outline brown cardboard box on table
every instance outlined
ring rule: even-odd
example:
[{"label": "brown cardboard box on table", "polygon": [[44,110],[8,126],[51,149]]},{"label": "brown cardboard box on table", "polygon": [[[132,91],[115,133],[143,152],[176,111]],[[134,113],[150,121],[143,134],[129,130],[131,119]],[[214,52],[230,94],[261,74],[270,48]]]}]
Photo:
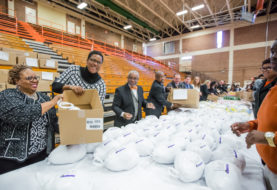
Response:
[{"label": "brown cardboard box on table", "polygon": [[6,52],[10,52],[15,53],[16,56],[25,56],[33,58],[37,58],[37,52],[33,52],[21,50],[10,48],[2,48],[2,50]]},{"label": "brown cardboard box on table", "polygon": [[30,67],[38,67],[38,59],[24,56],[18,56],[17,59],[17,64],[21,65],[22,64],[26,65]]},{"label": "brown cardboard box on table", "polygon": [[8,74],[9,70],[7,69],[0,69],[0,83],[7,83],[8,79]]},{"label": "brown cardboard box on table", "polygon": [[6,83],[0,83],[0,92],[6,89]]},{"label": "brown cardboard box on table", "polygon": [[191,108],[198,108],[199,106],[199,93],[197,90],[193,89],[172,89],[169,94],[168,97],[168,101],[172,103],[177,103],[182,105],[182,107]]},{"label": "brown cardboard box on table", "polygon": [[51,59],[51,55],[38,53],[38,54],[37,58],[40,59]]},{"label": "brown cardboard box on table", "polygon": [[207,100],[215,102],[218,101],[219,98],[220,97],[213,94],[209,94],[207,98]]},{"label": "brown cardboard box on table", "polygon": [[80,108],[82,110],[72,110],[64,109],[59,107],[58,111],[59,115],[59,119],[60,139],[62,145],[79,144],[91,143],[98,142],[102,142],[103,126],[103,119],[104,113],[102,105],[99,98],[98,91],[94,89],[88,89],[90,90],[85,90],[85,92],[82,96],[78,96],[70,90],[65,90],[63,93],[63,101],[71,103]]},{"label": "brown cardboard box on table", "polygon": [[249,102],[254,101],[253,92],[254,91],[238,91],[240,92],[236,92],[236,96],[240,98],[242,100],[249,101],[251,101]]},{"label": "brown cardboard box on table", "polygon": [[15,53],[9,52],[0,51],[0,65],[16,65],[16,57]]},{"label": "brown cardboard box on table", "polygon": [[40,68],[53,69],[57,69],[58,65],[57,61],[56,61],[52,59],[40,59],[39,62],[39,66]]}]

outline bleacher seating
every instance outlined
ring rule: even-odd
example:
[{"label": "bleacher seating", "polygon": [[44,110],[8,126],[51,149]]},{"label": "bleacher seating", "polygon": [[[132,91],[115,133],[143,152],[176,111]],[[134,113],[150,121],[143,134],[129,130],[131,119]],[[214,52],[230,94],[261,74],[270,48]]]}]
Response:
[{"label": "bleacher seating", "polygon": [[3,49],[3,47],[17,49],[27,51],[32,51],[32,48],[31,48],[20,38],[18,36],[6,33],[4,33],[0,32],[0,44]]}]

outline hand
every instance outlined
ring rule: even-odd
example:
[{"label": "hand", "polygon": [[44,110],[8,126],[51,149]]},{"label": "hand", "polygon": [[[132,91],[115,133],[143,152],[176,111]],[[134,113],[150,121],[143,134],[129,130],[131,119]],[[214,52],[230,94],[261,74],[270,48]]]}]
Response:
[{"label": "hand", "polygon": [[166,89],[169,93],[172,87],[166,87]]},{"label": "hand", "polygon": [[238,136],[240,136],[242,133],[249,132],[250,127],[249,123],[245,122],[238,122],[233,124],[232,123],[231,128],[232,132]]},{"label": "hand", "polygon": [[79,86],[70,86],[70,88],[75,94],[79,96],[83,94],[85,92],[83,88]]},{"label": "hand", "polygon": [[255,130],[254,130],[250,132],[249,131],[248,136],[247,134],[245,141],[246,139],[247,148],[249,148],[254,144],[268,144],[266,139],[264,135],[264,132],[259,131]]},{"label": "hand", "polygon": [[199,92],[199,95],[202,96],[202,92]]},{"label": "hand", "polygon": [[155,107],[153,103],[147,103],[146,105],[146,109],[147,108],[155,109]]},{"label": "hand", "polygon": [[123,116],[126,120],[130,120],[133,116],[132,114],[125,112],[123,115]]},{"label": "hand", "polygon": [[63,95],[61,94],[57,95],[52,99],[52,100],[55,105],[56,105],[58,101],[63,99]]},{"label": "hand", "polygon": [[182,105],[177,103],[173,103],[172,108],[172,109],[176,109],[182,106]]}]

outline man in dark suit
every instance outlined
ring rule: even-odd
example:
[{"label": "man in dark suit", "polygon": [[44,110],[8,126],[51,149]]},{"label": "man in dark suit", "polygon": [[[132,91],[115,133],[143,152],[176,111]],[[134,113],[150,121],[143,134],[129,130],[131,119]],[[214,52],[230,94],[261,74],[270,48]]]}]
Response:
[{"label": "man in dark suit", "polygon": [[117,88],[115,92],[114,98],[112,106],[113,111],[116,113],[116,117],[114,122],[114,126],[120,127],[134,122],[141,119],[142,117],[142,112],[141,107],[152,109],[154,109],[154,105],[151,103],[147,103],[147,102],[144,98],[143,94],[143,90],[141,86],[137,86],[137,83],[139,79],[139,73],[136,71],[130,71],[128,75],[128,83],[125,85]]},{"label": "man in dark suit", "polygon": [[185,89],[193,89],[193,86],[190,84],[191,80],[191,76],[187,75],[185,78],[183,85]]},{"label": "man in dark suit", "polygon": [[181,83],[181,78],[180,74],[176,73],[175,75],[174,73],[174,76],[173,80],[169,83],[168,83],[166,87],[166,91],[169,92],[171,88],[184,88],[184,86],[182,82]]},{"label": "man in dark suit", "polygon": [[179,105],[177,104],[173,104],[167,101],[166,98],[166,93],[164,85],[163,87],[164,77],[164,73],[160,71],[157,71],[155,74],[155,80],[152,85],[151,88],[147,101],[154,103],[155,109],[145,109],[146,115],[154,115],[158,117],[160,116],[163,110],[164,106],[168,107],[166,108],[175,109],[179,107]]}]

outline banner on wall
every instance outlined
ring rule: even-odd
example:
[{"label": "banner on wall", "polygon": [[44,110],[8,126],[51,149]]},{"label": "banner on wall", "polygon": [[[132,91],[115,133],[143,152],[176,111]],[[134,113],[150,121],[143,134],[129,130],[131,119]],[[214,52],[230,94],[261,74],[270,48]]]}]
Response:
[{"label": "banner on wall", "polygon": [[75,23],[68,21],[67,24],[67,32],[74,34],[75,34]]}]

